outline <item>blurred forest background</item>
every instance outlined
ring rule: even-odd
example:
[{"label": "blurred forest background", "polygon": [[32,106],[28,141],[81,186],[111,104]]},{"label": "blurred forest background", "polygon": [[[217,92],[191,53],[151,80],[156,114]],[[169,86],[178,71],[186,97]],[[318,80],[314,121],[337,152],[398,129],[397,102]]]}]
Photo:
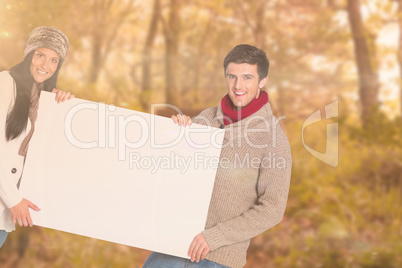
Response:
[{"label": "blurred forest background", "polygon": [[[175,105],[192,117],[205,108],[217,105],[226,92],[222,66],[225,55],[237,44],[246,43],[265,49],[271,63],[267,91],[276,117],[286,116],[281,122],[291,143],[294,164],[288,204],[282,223],[253,239],[248,254],[248,267],[362,267],[367,268],[402,267],[402,122],[401,118],[402,60],[402,0],[147,0],[94,0],[88,1],[0,0],[0,70],[6,70],[21,61],[27,36],[38,25],[51,25],[60,28],[70,38],[70,50],[59,76],[58,88],[73,92],[77,97],[150,113],[151,103],[166,103]],[[18,229],[9,236],[0,252],[0,267],[141,267],[150,252],[148,251],[38,227]],[[318,122],[303,130],[306,145],[325,154],[327,123],[339,124],[339,164],[333,167],[312,156],[302,144],[302,122],[319,109],[325,118],[324,107],[336,100],[340,108],[338,117]]]}]

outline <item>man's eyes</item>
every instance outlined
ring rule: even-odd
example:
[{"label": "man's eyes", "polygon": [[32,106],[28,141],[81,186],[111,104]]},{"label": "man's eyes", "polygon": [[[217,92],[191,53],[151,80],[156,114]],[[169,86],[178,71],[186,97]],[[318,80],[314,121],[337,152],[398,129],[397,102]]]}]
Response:
[{"label": "man's eyes", "polygon": [[[236,79],[237,77],[233,75],[228,75],[226,76],[230,79]],[[252,76],[244,76],[243,78],[244,80],[248,80],[252,79]]]}]

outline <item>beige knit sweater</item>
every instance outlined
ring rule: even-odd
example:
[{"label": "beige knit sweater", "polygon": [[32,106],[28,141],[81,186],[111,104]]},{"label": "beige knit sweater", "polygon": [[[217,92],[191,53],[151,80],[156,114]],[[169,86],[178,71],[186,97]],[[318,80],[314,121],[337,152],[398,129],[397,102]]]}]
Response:
[{"label": "beige knit sweater", "polygon": [[234,268],[243,267],[246,263],[246,254],[251,238],[269,229],[277,224],[282,220],[286,206],[290,181],[292,160],[288,139],[280,127],[277,120],[272,114],[269,102],[262,107],[262,108],[252,115],[234,124],[224,126],[221,106],[209,108],[205,110],[192,121],[195,123],[224,128],[225,132],[224,142],[216,177],[205,229],[203,233],[212,251],[207,254],[206,259]]}]

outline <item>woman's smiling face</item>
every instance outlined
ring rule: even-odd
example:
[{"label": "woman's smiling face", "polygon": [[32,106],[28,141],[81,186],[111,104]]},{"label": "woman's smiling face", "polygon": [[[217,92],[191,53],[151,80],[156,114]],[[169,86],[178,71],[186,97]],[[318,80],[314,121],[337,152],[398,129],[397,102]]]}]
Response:
[{"label": "woman's smiling face", "polygon": [[39,48],[35,50],[30,68],[30,71],[36,83],[41,83],[45,81],[51,77],[56,72],[60,59],[57,53],[53,50],[46,48]]}]

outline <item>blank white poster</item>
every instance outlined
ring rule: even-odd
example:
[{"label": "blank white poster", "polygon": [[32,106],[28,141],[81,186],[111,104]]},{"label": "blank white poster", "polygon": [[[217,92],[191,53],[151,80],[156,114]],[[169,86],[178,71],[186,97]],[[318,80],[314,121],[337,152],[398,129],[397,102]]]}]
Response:
[{"label": "blank white poster", "polygon": [[58,104],[53,93],[42,92],[34,134],[30,143],[20,187],[24,197],[41,208],[40,212],[31,211],[34,224],[40,226],[177,256],[187,258],[187,252],[193,238],[204,229],[221,149],[224,131],[220,129],[194,124],[189,127],[181,127],[173,123],[171,119],[108,105],[82,100],[77,98]]}]

